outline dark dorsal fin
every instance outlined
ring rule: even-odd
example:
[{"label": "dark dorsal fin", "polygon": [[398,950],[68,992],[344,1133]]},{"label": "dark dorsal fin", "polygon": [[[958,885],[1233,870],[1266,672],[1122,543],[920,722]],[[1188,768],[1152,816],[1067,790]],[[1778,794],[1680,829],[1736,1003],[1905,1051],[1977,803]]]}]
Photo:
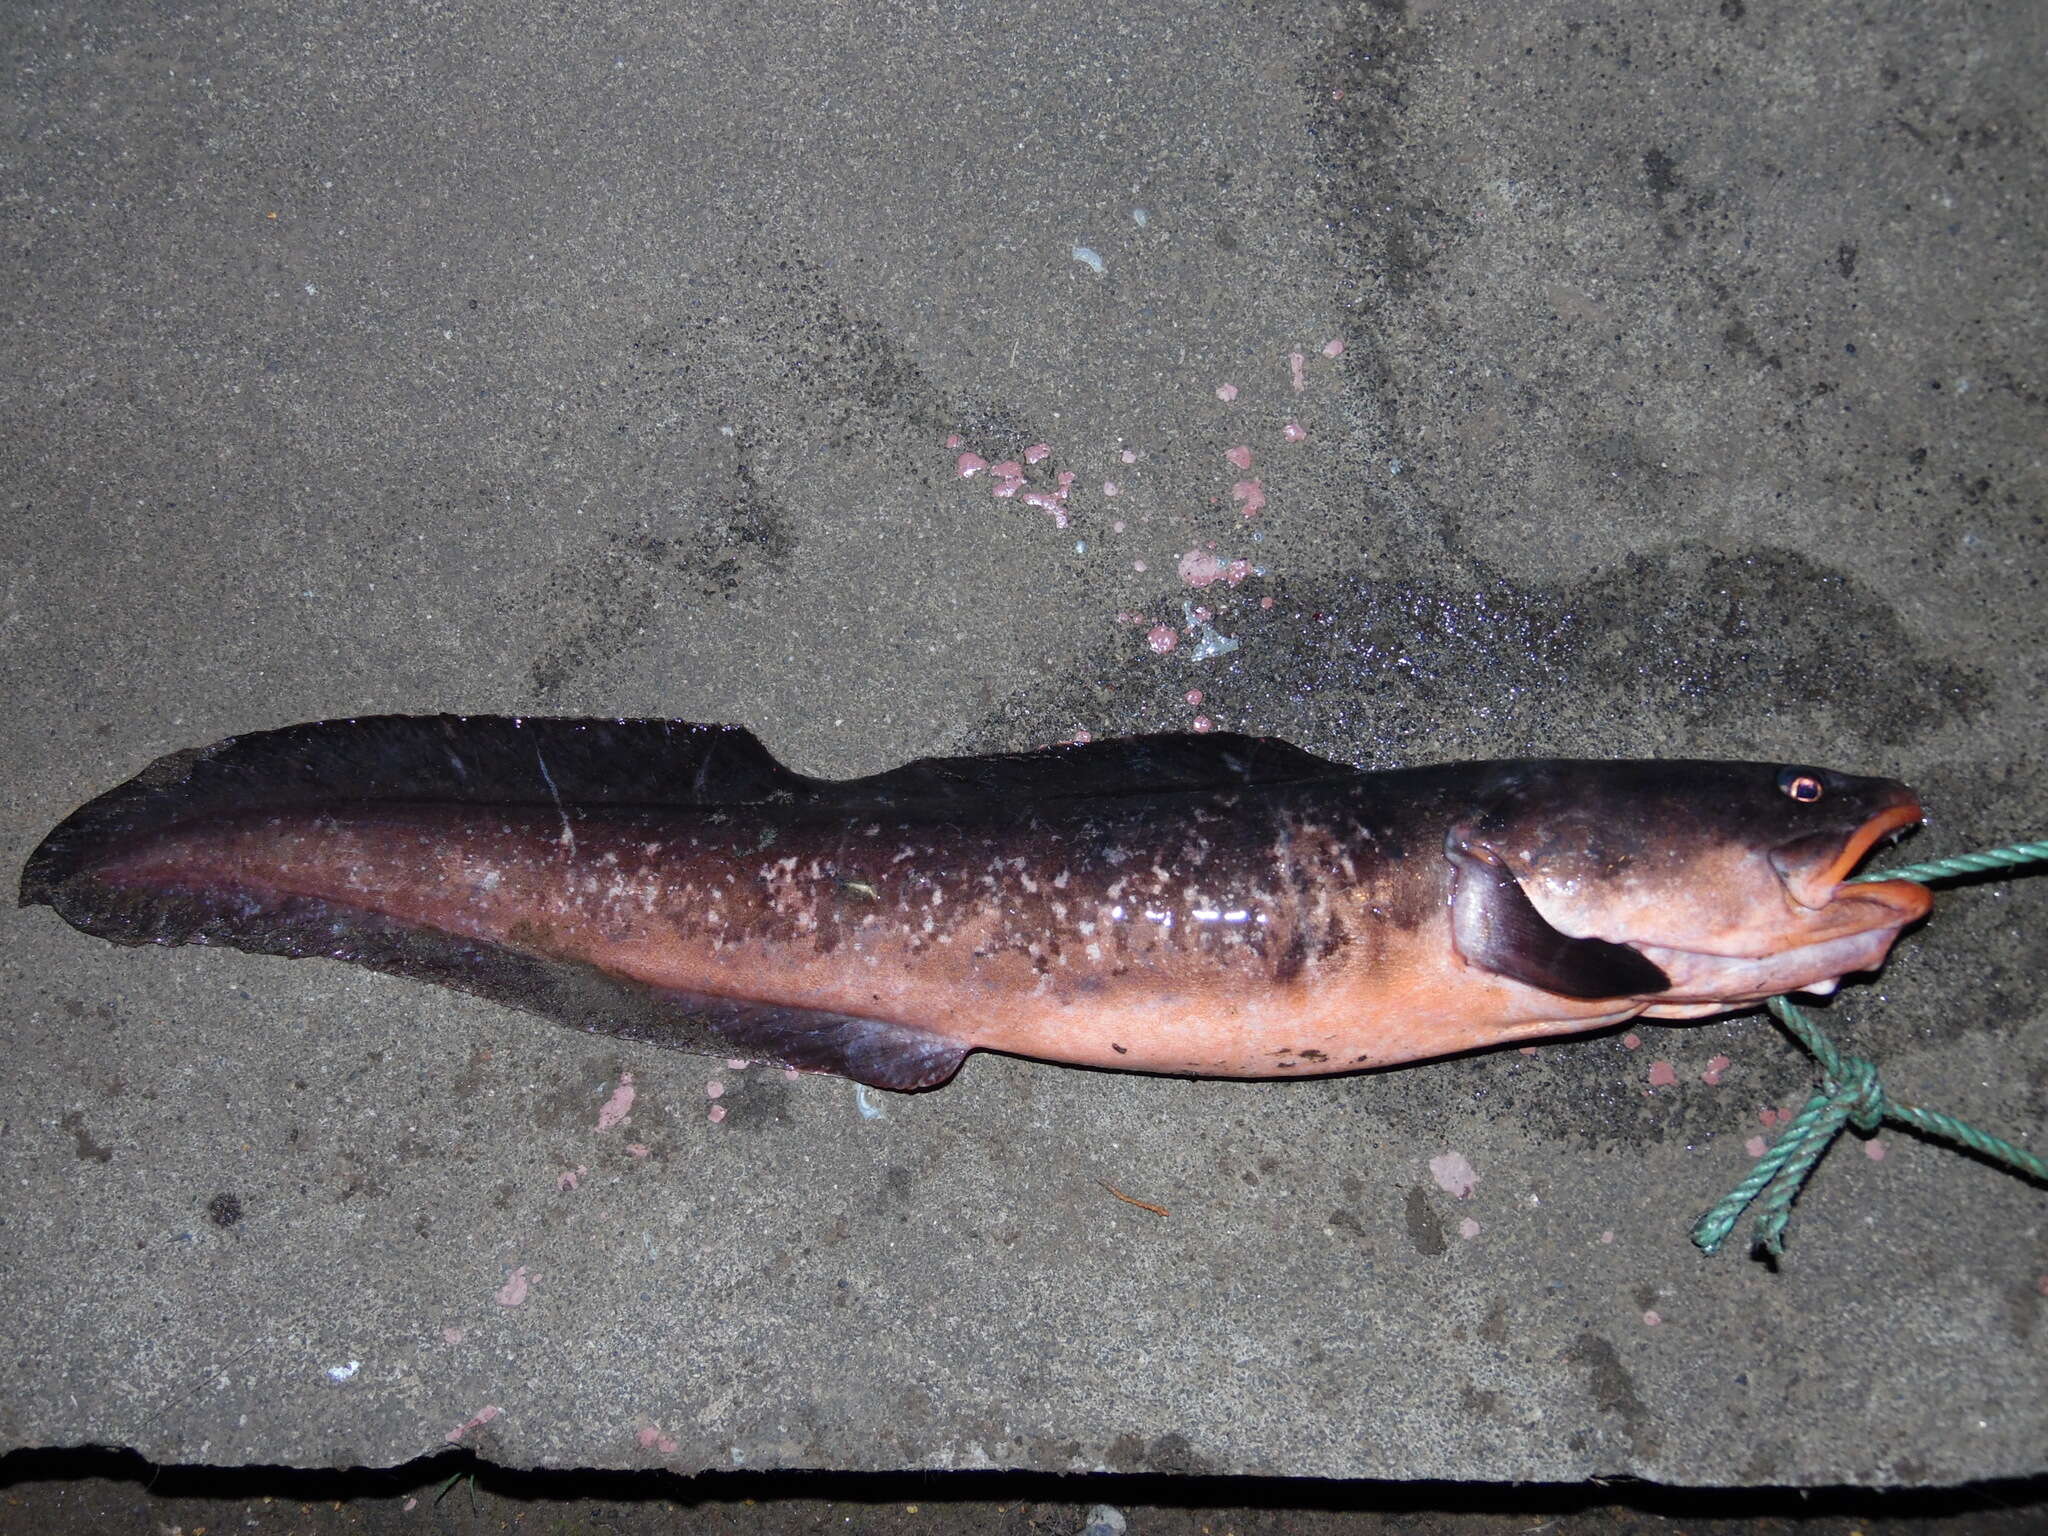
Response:
[{"label": "dark dorsal fin", "polygon": [[1642,996],[1668,990],[1671,981],[1661,968],[1631,947],[1595,938],[1576,938],[1560,932],[1541,915],[1497,852],[1455,827],[1446,840],[1446,854],[1454,865],[1452,911],[1454,946],[1468,963],[1539,989],[1577,1000]]},{"label": "dark dorsal fin", "polygon": [[827,786],[826,793],[835,809],[946,813],[1064,799],[1240,789],[1349,777],[1354,771],[1278,740],[1235,734],[1167,733],[1086,743],[1066,743],[1027,752],[919,760],[880,774]]},{"label": "dark dorsal fin", "polygon": [[439,715],[370,717],[325,721],[228,738],[211,746],[170,754],[73,813],[34,851],[23,873],[21,903],[46,901],[57,885],[113,847],[210,816],[346,804],[431,802],[515,806],[713,806],[801,798],[819,785],[785,768],[744,728],[665,721]]},{"label": "dark dorsal fin", "polygon": [[1166,734],[987,756],[925,759],[870,777],[840,781],[813,779],[786,769],[747,729],[654,719],[596,719],[442,715],[369,717],[326,721],[228,738],[209,747],[173,753],[75,812],[51,833],[28,860],[20,887],[21,903],[47,902],[58,885],[114,848],[210,816],[352,804],[445,803],[510,806],[686,808],[778,803],[791,815],[889,813],[916,818],[1002,813],[1048,799],[1226,789],[1323,779],[1350,771],[1280,741],[1236,735]]}]

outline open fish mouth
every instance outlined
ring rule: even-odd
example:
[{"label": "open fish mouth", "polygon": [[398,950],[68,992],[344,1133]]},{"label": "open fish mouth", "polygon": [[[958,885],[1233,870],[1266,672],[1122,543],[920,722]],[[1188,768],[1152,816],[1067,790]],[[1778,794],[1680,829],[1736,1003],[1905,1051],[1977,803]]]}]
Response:
[{"label": "open fish mouth", "polygon": [[[1836,849],[1832,858],[1825,857],[1832,839],[1827,833],[1797,840],[1773,851],[1769,859],[1793,903],[1810,911],[1824,908],[1837,899],[1842,883],[1881,841],[1899,836],[1925,819],[1919,802],[1909,797],[1901,803],[1887,808],[1870,818]],[[1907,882],[1875,882],[1858,887],[1859,894],[1883,890]]]}]

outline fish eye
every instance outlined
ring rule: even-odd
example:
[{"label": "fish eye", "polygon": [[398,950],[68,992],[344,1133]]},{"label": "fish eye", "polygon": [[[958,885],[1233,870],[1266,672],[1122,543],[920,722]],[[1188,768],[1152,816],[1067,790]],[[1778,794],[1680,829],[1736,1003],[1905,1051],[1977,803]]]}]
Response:
[{"label": "fish eye", "polygon": [[1777,779],[1778,788],[1789,797],[1801,803],[1810,804],[1818,801],[1823,797],[1824,787],[1820,779],[1814,774],[1795,768],[1788,767],[1781,770]]}]

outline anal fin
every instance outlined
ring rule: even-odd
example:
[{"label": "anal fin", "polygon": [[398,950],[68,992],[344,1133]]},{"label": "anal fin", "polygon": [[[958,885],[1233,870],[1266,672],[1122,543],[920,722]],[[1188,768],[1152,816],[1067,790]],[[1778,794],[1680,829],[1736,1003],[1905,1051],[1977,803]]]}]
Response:
[{"label": "anal fin", "polygon": [[1551,925],[1539,912],[1498,853],[1453,829],[1446,841],[1446,854],[1453,865],[1452,917],[1454,946],[1467,963],[1542,990],[1578,1000],[1641,996],[1667,990],[1672,982],[1663,970],[1634,948],[1604,940],[1569,936]]},{"label": "anal fin", "polygon": [[748,1055],[803,1070],[836,1073],[871,1086],[903,1091],[934,1087],[951,1078],[971,1048],[948,1037],[902,1025],[842,1014],[660,989],[586,965],[408,923],[331,900],[215,886],[122,886],[84,876],[66,882],[47,897],[66,922],[119,944],[211,945],[292,958],[329,958],[459,991],[582,1030],[680,1051],[720,1056]]},{"label": "anal fin", "polygon": [[871,1086],[909,1092],[937,1086],[952,1078],[971,1047],[945,1036],[896,1023],[827,1011],[667,991],[657,995],[690,1016],[702,1019],[718,1036],[741,1050],[796,1069],[834,1073]]}]

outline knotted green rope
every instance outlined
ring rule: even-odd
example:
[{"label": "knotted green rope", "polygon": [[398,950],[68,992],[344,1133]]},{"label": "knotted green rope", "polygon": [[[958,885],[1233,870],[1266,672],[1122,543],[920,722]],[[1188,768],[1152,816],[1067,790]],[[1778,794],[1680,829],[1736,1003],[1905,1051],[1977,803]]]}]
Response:
[{"label": "knotted green rope", "polygon": [[[1868,1134],[1886,1121],[1908,1126],[1929,1136],[1958,1144],[2037,1181],[2048,1182],[2048,1161],[1944,1113],[1898,1102],[1886,1093],[1874,1064],[1862,1057],[1843,1054],[1787,996],[1770,997],[1767,1008],[1823,1068],[1823,1085],[1737,1188],[1700,1218],[1692,1230],[1692,1240],[1705,1253],[1714,1254],[1753,1202],[1760,1202],[1754,1226],[1757,1247],[1773,1258],[1783,1253],[1783,1233],[1799,1192],[1836,1136],[1848,1124]],[[2048,841],[2034,841],[1854,877],[1856,882],[1902,880],[1923,883],[2048,860]]]}]

